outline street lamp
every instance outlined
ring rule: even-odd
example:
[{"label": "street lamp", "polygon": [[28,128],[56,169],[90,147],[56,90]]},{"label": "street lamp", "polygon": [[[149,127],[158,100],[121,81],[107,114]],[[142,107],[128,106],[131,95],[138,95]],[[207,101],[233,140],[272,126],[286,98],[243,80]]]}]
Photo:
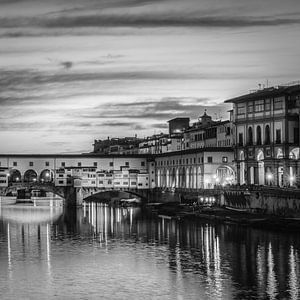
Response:
[{"label": "street lamp", "polygon": [[273,180],[273,174],[271,173],[267,173],[266,178],[268,182],[269,185],[271,185],[271,181]]},{"label": "street lamp", "polygon": [[292,186],[296,179],[295,176],[291,175],[290,174],[289,180],[290,182],[290,186]]}]

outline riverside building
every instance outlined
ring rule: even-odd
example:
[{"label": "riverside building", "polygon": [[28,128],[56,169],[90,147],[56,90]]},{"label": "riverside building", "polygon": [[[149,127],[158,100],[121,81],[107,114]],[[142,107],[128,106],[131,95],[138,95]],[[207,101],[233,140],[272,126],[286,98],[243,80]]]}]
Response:
[{"label": "riverside building", "polygon": [[224,101],[227,103],[233,103],[233,114],[234,134],[235,142],[234,147],[235,161],[237,169],[237,182],[240,184],[250,184],[284,186],[299,186],[300,182],[299,139],[299,120],[300,98],[300,84],[295,85],[273,87],[263,89]]}]

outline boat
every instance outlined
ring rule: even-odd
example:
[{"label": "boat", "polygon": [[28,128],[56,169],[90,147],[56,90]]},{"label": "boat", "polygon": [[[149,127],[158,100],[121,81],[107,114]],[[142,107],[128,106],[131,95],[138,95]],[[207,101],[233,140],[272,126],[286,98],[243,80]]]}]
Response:
[{"label": "boat", "polygon": [[225,206],[225,209],[237,212],[249,212],[249,209],[247,208],[238,208],[229,206]]}]

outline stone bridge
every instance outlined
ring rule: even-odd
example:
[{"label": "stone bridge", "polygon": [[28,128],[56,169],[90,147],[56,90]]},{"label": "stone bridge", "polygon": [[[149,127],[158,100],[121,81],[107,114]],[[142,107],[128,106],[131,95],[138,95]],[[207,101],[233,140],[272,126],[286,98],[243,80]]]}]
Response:
[{"label": "stone bridge", "polygon": [[[141,190],[133,189],[107,189],[92,187],[85,187],[63,186],[55,186],[55,184],[51,182],[47,183],[35,182],[21,182],[12,184],[7,187],[2,189],[2,194],[7,194],[7,193],[16,191],[20,189],[37,190],[42,190],[47,192],[51,192],[54,194],[64,198],[66,206],[81,206],[84,200],[89,198],[94,197],[101,194],[103,195],[102,199],[114,197],[119,192],[133,195],[139,197],[144,201],[148,199],[150,193],[150,189],[139,189]],[[97,198],[101,199],[101,196]]]}]

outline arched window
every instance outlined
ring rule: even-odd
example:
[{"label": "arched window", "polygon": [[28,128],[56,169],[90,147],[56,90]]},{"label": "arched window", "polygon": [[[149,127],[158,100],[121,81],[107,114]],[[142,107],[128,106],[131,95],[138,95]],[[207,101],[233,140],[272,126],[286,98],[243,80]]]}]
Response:
[{"label": "arched window", "polygon": [[248,145],[253,145],[253,132],[252,127],[249,127],[248,130]]},{"label": "arched window", "polygon": [[269,125],[266,125],[265,130],[265,144],[268,145],[270,144],[270,129]]},{"label": "arched window", "polygon": [[255,144],[260,145],[262,144],[261,128],[260,126],[257,126],[256,133],[257,136],[255,137],[257,138],[256,141],[257,143]]},{"label": "arched window", "polygon": [[31,170],[27,170],[24,174],[24,182],[35,182],[37,179],[37,174],[34,170],[30,169]]}]

